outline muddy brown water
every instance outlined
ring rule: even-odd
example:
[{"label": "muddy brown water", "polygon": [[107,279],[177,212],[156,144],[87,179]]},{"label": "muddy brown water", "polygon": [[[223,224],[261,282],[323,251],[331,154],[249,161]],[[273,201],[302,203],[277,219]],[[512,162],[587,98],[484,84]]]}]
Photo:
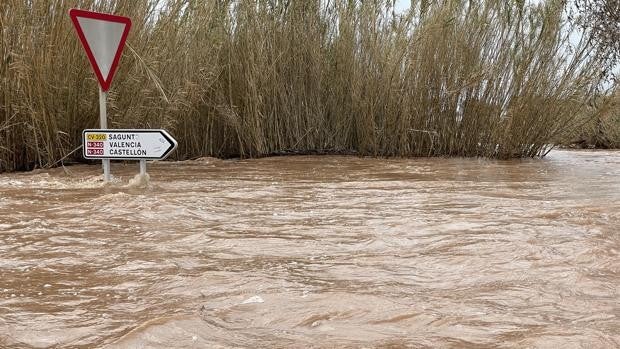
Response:
[{"label": "muddy brown water", "polygon": [[499,161],[475,159],[382,159],[333,156],[280,157],[241,161],[204,160],[150,164],[151,183],[146,189],[128,185],[139,165],[113,164],[113,173],[121,180],[105,187],[100,180],[100,167],[83,165],[29,173],[0,175],[0,348],[397,348],[401,347],[424,348],[619,348],[620,340],[620,152],[553,151],[546,159]]}]

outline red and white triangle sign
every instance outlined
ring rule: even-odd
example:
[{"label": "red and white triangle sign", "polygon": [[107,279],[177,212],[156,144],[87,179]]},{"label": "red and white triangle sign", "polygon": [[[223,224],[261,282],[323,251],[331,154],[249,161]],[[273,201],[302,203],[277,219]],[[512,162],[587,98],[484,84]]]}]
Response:
[{"label": "red and white triangle sign", "polygon": [[69,13],[77,33],[100,84],[103,91],[108,91],[115,73],[131,26],[131,18],[76,9],[71,9]]}]

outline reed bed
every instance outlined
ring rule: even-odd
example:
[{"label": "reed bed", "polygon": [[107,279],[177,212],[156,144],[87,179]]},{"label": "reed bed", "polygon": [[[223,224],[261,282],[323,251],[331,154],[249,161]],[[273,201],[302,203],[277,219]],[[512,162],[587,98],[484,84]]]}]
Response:
[{"label": "reed bed", "polygon": [[620,149],[620,88],[593,101],[582,114],[582,126],[575,129],[575,133],[572,137],[568,137],[564,146],[585,148]]},{"label": "reed bed", "polygon": [[535,5],[524,1],[412,1],[410,11],[398,14],[392,0],[145,0],[125,1],[115,0],[49,1],[3,0],[0,4],[0,171],[56,166],[65,161],[80,161],[81,130],[98,126],[97,84],[71,25],[67,10],[74,7],[131,16],[134,25],[109,97],[109,126],[115,128],[161,127],[170,131],[179,141],[176,160],[202,156],[251,157],[282,153],[334,152],[378,156],[478,156],[504,158],[541,156],[583,124],[580,117],[597,91],[604,62],[591,42],[571,43],[569,39],[574,30],[566,26],[563,1],[552,0]]}]

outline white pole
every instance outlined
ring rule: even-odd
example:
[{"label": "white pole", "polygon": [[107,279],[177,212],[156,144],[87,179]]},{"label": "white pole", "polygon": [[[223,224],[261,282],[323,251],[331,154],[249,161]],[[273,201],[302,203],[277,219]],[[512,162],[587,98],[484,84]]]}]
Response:
[{"label": "white pole", "polygon": [[[100,121],[100,129],[107,129],[107,110],[106,106],[107,98],[107,93],[102,90],[99,85],[99,99]],[[103,159],[102,162],[104,174],[104,182],[110,182],[110,159]]]},{"label": "white pole", "polygon": [[145,159],[141,159],[140,162],[140,176],[145,176],[147,172],[147,164]]}]

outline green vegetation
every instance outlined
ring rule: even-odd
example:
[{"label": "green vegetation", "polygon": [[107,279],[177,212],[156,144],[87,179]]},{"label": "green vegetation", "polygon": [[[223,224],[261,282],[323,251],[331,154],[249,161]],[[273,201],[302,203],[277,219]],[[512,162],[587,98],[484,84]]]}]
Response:
[{"label": "green vegetation", "polygon": [[180,159],[202,156],[259,156],[282,152],[342,152],[386,156],[482,156],[506,158],[544,155],[550,145],[563,141],[583,125],[583,115],[595,93],[606,63],[591,40],[570,46],[563,1],[550,1],[533,7],[522,1],[412,1],[412,10],[403,14],[395,13],[392,0],[223,0],[49,1],[3,0],[0,4],[0,171],[55,166],[62,160],[79,160],[80,131],[98,126],[97,84],[66,13],[72,7],[122,14],[133,18],[132,33],[109,97],[109,127],[166,127],[181,142],[175,156]]}]

